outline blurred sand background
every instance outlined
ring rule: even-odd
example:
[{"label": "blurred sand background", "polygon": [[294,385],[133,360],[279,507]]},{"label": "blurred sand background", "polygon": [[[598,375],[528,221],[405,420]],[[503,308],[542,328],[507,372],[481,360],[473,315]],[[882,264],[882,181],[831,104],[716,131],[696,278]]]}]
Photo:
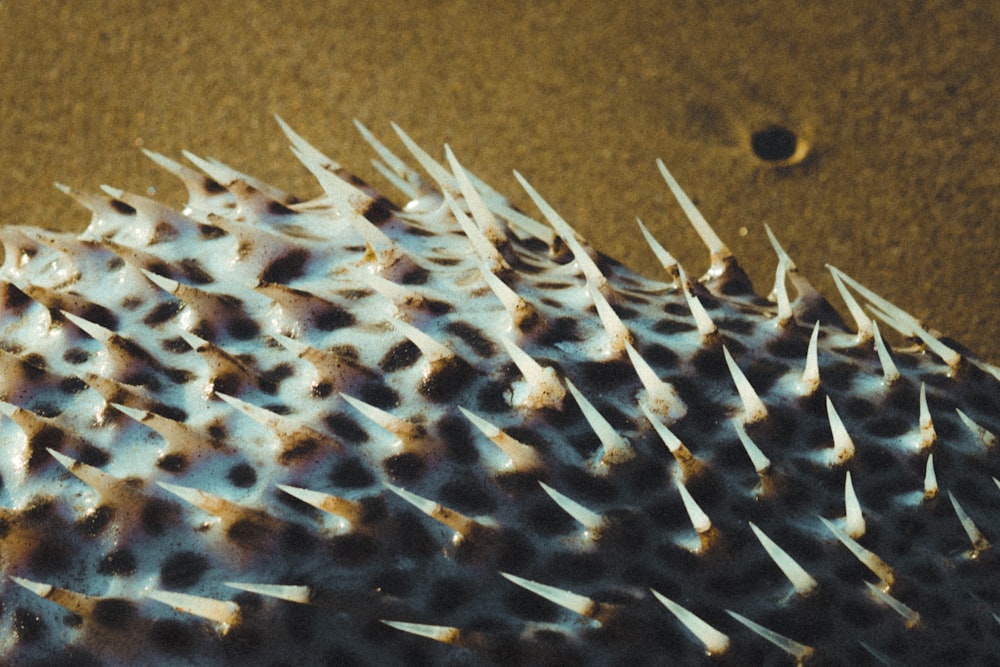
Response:
[{"label": "blurred sand background", "polygon": [[[533,213],[510,173],[516,167],[596,247],[636,268],[658,271],[633,222],[638,215],[694,275],[707,267],[707,254],[669,197],[653,161],[660,156],[738,256],[763,294],[771,290],[775,261],[762,226],[768,223],[804,272],[840,307],[823,263],[832,263],[994,362],[1000,361],[1000,174],[995,156],[1000,134],[1000,3],[967,1],[719,2],[624,0],[617,2],[477,2],[473,0],[281,3],[246,0],[147,2],[112,0],[72,2],[1,0],[0,5],[0,223],[83,229],[90,215],[50,187],[55,180],[88,190],[104,183],[182,203],[182,189],[138,152],[139,145],[177,157],[183,148],[211,157],[303,195],[318,192],[271,117],[278,113],[311,142],[358,174],[380,184],[351,119],[358,118],[395,148],[401,148],[388,125],[393,119],[437,157],[447,141],[465,165]],[[805,161],[778,168],[753,156],[749,136],[773,123],[789,129],[811,146]]]}]

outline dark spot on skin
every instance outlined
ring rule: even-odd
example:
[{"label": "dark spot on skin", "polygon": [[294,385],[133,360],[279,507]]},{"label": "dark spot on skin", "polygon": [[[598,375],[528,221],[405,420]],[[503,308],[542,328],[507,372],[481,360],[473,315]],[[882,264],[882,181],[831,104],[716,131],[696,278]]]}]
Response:
[{"label": "dark spot on skin", "polygon": [[425,299],[422,304],[422,308],[428,312],[435,315],[442,315],[450,313],[454,311],[454,307],[447,303],[440,301],[429,299]]},{"label": "dark spot on skin", "polygon": [[465,322],[456,321],[448,324],[444,329],[460,338],[471,347],[476,354],[483,358],[490,358],[495,352],[495,345],[479,329]]},{"label": "dark spot on skin", "polygon": [[423,457],[413,451],[387,457],[383,462],[383,469],[390,478],[395,482],[411,482],[415,481],[421,477],[425,468],[425,463]]},{"label": "dark spot on skin", "polygon": [[437,496],[442,504],[464,513],[478,515],[486,515],[496,510],[496,505],[493,498],[477,479],[469,477],[452,480],[442,485],[438,490]]},{"label": "dark spot on skin", "polygon": [[111,207],[120,214],[128,216],[133,216],[138,212],[135,208],[128,204],[118,199],[111,199],[110,202]]},{"label": "dark spot on skin", "polygon": [[751,134],[751,149],[756,156],[766,162],[780,162],[790,159],[796,152],[798,140],[794,132],[784,127],[776,125],[772,125]]},{"label": "dark spot on skin", "polygon": [[419,359],[421,354],[419,348],[408,339],[392,347],[379,362],[379,368],[384,372],[389,373],[408,368],[414,364]]},{"label": "dark spot on skin", "polygon": [[354,315],[347,310],[334,304],[330,304],[314,317],[314,324],[320,331],[331,331],[354,325],[356,322]]},{"label": "dark spot on skin", "polygon": [[279,538],[279,544],[282,549],[293,554],[304,554],[314,550],[319,542],[317,538],[309,529],[302,525],[293,523],[286,526],[281,532]]},{"label": "dark spot on skin", "polygon": [[310,253],[303,249],[295,249],[283,255],[269,264],[262,274],[260,279],[265,282],[272,283],[285,284],[303,275],[305,265],[310,258]]},{"label": "dark spot on skin", "polygon": [[374,484],[375,478],[368,466],[361,460],[354,458],[340,459],[329,475],[329,479],[334,485],[345,488],[363,488]]},{"label": "dark spot on skin", "polygon": [[192,351],[191,347],[184,338],[178,336],[173,338],[165,339],[162,341],[161,346],[165,351],[175,354],[182,354]]},{"label": "dark spot on skin", "polygon": [[432,613],[439,614],[445,614],[455,610],[462,605],[474,599],[473,591],[466,581],[457,577],[445,577],[437,581],[431,588],[431,595],[429,606]]},{"label": "dark spot on skin", "polygon": [[75,395],[87,389],[88,385],[82,380],[76,377],[67,377],[60,381],[59,388],[63,393],[70,395]]},{"label": "dark spot on skin", "polygon": [[539,342],[549,345],[553,345],[560,342],[578,342],[584,338],[579,331],[576,318],[566,317],[560,317],[553,320],[549,321],[548,326],[541,334]]},{"label": "dark spot on skin", "polygon": [[128,311],[133,311],[137,309],[143,305],[144,301],[140,297],[136,296],[131,296],[123,299],[121,303],[121,308]]},{"label": "dark spot on skin", "polygon": [[382,595],[397,597],[401,597],[409,595],[413,588],[414,578],[407,573],[398,568],[394,567],[377,573],[369,579],[368,584],[369,588],[376,591]]},{"label": "dark spot on skin", "polygon": [[40,403],[29,407],[36,414],[42,417],[51,418],[56,417],[62,414],[62,409],[55,405],[47,403]]},{"label": "dark spot on skin", "polygon": [[92,511],[86,513],[77,523],[77,527],[84,536],[88,538],[94,538],[101,534],[111,521],[114,515],[114,510],[106,505],[102,505]]},{"label": "dark spot on skin", "polygon": [[199,235],[203,238],[209,240],[219,238],[228,234],[221,228],[213,225],[205,224],[199,224],[198,229]]},{"label": "dark spot on skin", "polygon": [[399,406],[401,399],[397,392],[387,385],[379,381],[373,381],[364,384],[357,390],[357,397],[366,403],[382,409],[390,409]]},{"label": "dark spot on skin", "polygon": [[104,598],[97,601],[92,611],[92,619],[100,625],[119,631],[125,630],[137,614],[136,604],[131,601],[119,598]]},{"label": "dark spot on skin", "polygon": [[236,544],[244,548],[253,548],[262,544],[270,535],[270,530],[262,523],[254,519],[248,518],[238,520],[231,524],[227,532],[227,537]]},{"label": "dark spot on skin", "polygon": [[329,414],[323,418],[325,424],[335,436],[348,442],[356,444],[366,442],[369,437],[366,431],[351,417],[343,413],[338,412]]},{"label": "dark spot on skin", "polygon": [[299,440],[284,449],[279,456],[279,462],[283,465],[290,465],[316,452],[320,449],[320,443],[314,438],[307,437]]},{"label": "dark spot on skin", "polygon": [[147,501],[142,510],[140,519],[144,531],[150,535],[158,535],[163,533],[167,528],[176,518],[176,513],[173,505],[163,500],[152,498]]},{"label": "dark spot on skin", "polygon": [[78,314],[81,318],[97,324],[111,331],[116,331],[118,327],[118,319],[116,315],[107,308],[98,304],[91,303],[80,310]]},{"label": "dark spot on skin", "polygon": [[168,300],[160,303],[149,312],[142,320],[146,326],[154,327],[167,321],[175,316],[184,306],[182,302],[175,300]]},{"label": "dark spot on skin", "polygon": [[248,317],[234,317],[227,322],[226,331],[233,338],[237,340],[250,340],[256,337],[260,331],[260,327],[256,322]]},{"label": "dark spot on skin", "polygon": [[11,283],[0,281],[0,285],[3,285],[6,289],[4,296],[4,305],[8,310],[18,311],[34,301],[28,295]]},{"label": "dark spot on skin", "polygon": [[409,271],[402,276],[399,281],[401,284],[408,285],[422,285],[426,283],[430,276],[430,272],[426,269],[418,267]]},{"label": "dark spot on skin", "polygon": [[479,410],[489,413],[502,413],[510,408],[505,397],[508,388],[505,384],[494,381],[489,381],[482,387],[477,396],[477,403]]},{"label": "dark spot on skin", "polygon": [[65,434],[63,430],[50,424],[45,424],[37,431],[30,441],[30,451],[28,463],[29,471],[36,469],[51,458],[46,450],[51,449],[55,451],[61,451],[65,438]]},{"label": "dark spot on skin", "polygon": [[188,416],[187,412],[181,408],[161,403],[154,403],[147,408],[151,412],[178,422],[183,422],[187,420]]},{"label": "dark spot on skin", "polygon": [[174,473],[180,473],[187,467],[188,463],[186,457],[180,454],[167,454],[160,457],[156,464],[158,468],[167,472]]},{"label": "dark spot on skin", "polygon": [[451,357],[451,358],[437,362],[430,372],[426,375],[418,386],[419,393],[431,401],[441,403],[450,402],[466,387],[470,384],[477,374],[474,368],[459,357]]},{"label": "dark spot on skin", "polygon": [[[279,383],[288,378],[294,376],[294,366],[289,363],[279,363],[262,374],[268,379],[268,380],[275,383]],[[283,412],[279,414],[287,414]]]},{"label": "dark spot on skin", "polygon": [[295,211],[289,208],[284,204],[276,200],[270,200],[267,205],[267,212],[274,215],[285,216],[296,215]]},{"label": "dark spot on skin", "polygon": [[231,467],[227,474],[227,479],[235,486],[239,488],[250,488],[257,482],[257,475],[255,470],[249,463],[240,463]]},{"label": "dark spot on skin", "polygon": [[370,536],[358,533],[334,536],[329,542],[328,547],[330,555],[335,562],[346,565],[354,565],[362,563],[368,560],[377,553],[377,546],[375,542]]},{"label": "dark spot on skin", "polygon": [[178,230],[170,224],[164,221],[156,222],[156,224],[148,245],[154,245],[175,240],[179,235]]},{"label": "dark spot on skin", "polygon": [[182,276],[186,282],[196,285],[205,285],[213,283],[215,281],[211,274],[206,271],[196,259],[188,258],[179,261],[176,265],[180,271]]},{"label": "dark spot on skin", "polygon": [[34,572],[48,576],[57,574],[67,569],[74,560],[75,554],[74,548],[57,534],[44,535],[38,543],[32,553],[30,561]]},{"label": "dark spot on skin", "polygon": [[36,642],[43,638],[47,630],[47,626],[40,616],[27,609],[18,606],[14,611],[13,615],[11,628],[18,643],[23,644],[31,644]]},{"label": "dark spot on skin", "polygon": [[474,444],[469,421],[460,415],[446,415],[437,423],[437,435],[444,443],[447,449],[449,458],[458,463],[469,465],[476,463],[480,457]]},{"label": "dark spot on skin", "polygon": [[209,566],[208,560],[202,555],[188,551],[180,551],[172,554],[164,561],[160,569],[160,582],[162,587],[167,590],[186,589],[192,587],[198,583]]},{"label": "dark spot on skin", "polygon": [[392,217],[396,207],[388,200],[382,197],[378,197],[372,201],[363,213],[365,219],[377,226],[381,225]]},{"label": "dark spot on skin", "polygon": [[193,651],[197,636],[193,627],[180,621],[168,620],[158,620],[153,622],[149,632],[149,639],[156,650],[170,655],[189,656]]},{"label": "dark spot on skin", "polygon": [[602,362],[584,362],[579,366],[583,376],[586,393],[596,393],[600,394],[611,390],[627,382],[632,381],[635,376],[635,371],[631,364],[624,360]]},{"label": "dark spot on skin", "polygon": [[137,567],[135,558],[131,551],[125,549],[121,549],[112,552],[103,557],[98,566],[98,573],[108,576],[131,576],[136,572]]},{"label": "dark spot on skin", "polygon": [[22,373],[30,380],[36,380],[40,381],[44,379],[45,375],[45,370],[48,366],[44,357],[37,353],[31,353],[22,358],[19,365]]}]

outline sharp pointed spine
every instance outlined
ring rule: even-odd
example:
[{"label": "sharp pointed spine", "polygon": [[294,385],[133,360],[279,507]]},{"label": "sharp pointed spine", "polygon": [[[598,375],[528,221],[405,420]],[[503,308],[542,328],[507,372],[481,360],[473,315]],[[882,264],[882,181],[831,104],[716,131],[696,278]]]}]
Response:
[{"label": "sharp pointed spine", "polygon": [[468,535],[475,526],[477,522],[456,511],[404,489],[390,484],[386,484],[387,488],[397,495],[402,498],[427,515],[463,536]]},{"label": "sharp pointed spine", "polygon": [[962,361],[961,355],[947,346],[924,329],[923,325],[913,316],[856,281],[841,271],[833,267],[829,267],[832,272],[880,310],[889,316],[890,320],[898,320],[922,341],[932,352],[936,354],[954,371]]},{"label": "sharp pointed spine", "polygon": [[690,494],[683,482],[678,479],[676,482],[676,486],[681,496],[683,504],[693,527],[697,533],[702,534],[708,533],[712,528],[712,523],[710,519]]},{"label": "sharp pointed spine", "polygon": [[558,215],[553,207],[545,201],[520,173],[514,170],[514,176],[557,233],[569,247],[579,267],[586,279],[604,293],[609,291],[607,280],[584,246],[578,238],[576,233],[562,217]]},{"label": "sharp pointed spine", "polygon": [[798,595],[809,595],[818,585],[815,579],[784,550],[780,547],[753,523],[749,522],[751,529],[771,559],[782,571],[792,584]]},{"label": "sharp pointed spine", "polygon": [[523,376],[528,390],[519,394],[515,389],[514,396],[514,403],[530,409],[537,409],[547,407],[558,409],[562,406],[566,392],[555,370],[550,367],[543,367],[506,336],[500,336],[500,340],[511,359]]},{"label": "sharp pointed spine", "polygon": [[586,290],[594,303],[600,319],[609,340],[609,344],[612,354],[619,355],[625,346],[633,342],[633,337],[615,311],[597,288],[589,282],[586,285]]},{"label": "sharp pointed spine", "polygon": [[743,422],[735,418],[732,422],[739,438],[755,469],[759,475],[766,473],[770,467],[771,463],[769,459],[750,438],[745,429]]},{"label": "sharp pointed spine", "polygon": [[648,230],[641,220],[637,219],[638,225],[648,245],[649,245],[655,256],[670,278],[673,283],[677,284],[679,278],[679,266],[676,260],[656,239]]},{"label": "sharp pointed spine", "polygon": [[398,630],[411,634],[431,639],[446,644],[458,644],[462,633],[457,627],[451,626],[442,626],[423,624],[386,620],[382,619],[382,623]]},{"label": "sharp pointed spine", "polygon": [[887,606],[900,615],[903,619],[907,628],[913,628],[919,625],[921,621],[920,614],[883,590],[870,582],[864,581],[865,585],[871,597],[875,600]]},{"label": "sharp pointed spine", "polygon": [[919,428],[920,434],[917,447],[921,450],[929,449],[936,441],[937,437],[931,414],[930,413],[926,395],[926,388],[925,383],[921,382],[920,397]]},{"label": "sharp pointed spine", "polygon": [[994,450],[997,446],[997,436],[985,428],[978,424],[960,409],[956,409],[956,412],[967,429],[974,435],[987,450]]},{"label": "sharp pointed spine", "polygon": [[508,241],[501,225],[497,220],[469,178],[468,173],[458,161],[449,146],[445,145],[446,158],[458,183],[463,198],[468,206],[474,220],[485,237],[493,247],[498,248]]},{"label": "sharp pointed spine", "polygon": [[491,423],[459,405],[459,409],[469,421],[510,458],[512,466],[516,469],[523,472],[544,469],[544,463],[536,450],[512,437]]},{"label": "sharp pointed spine", "polygon": [[514,326],[522,333],[531,333],[539,324],[543,324],[540,314],[530,303],[510,287],[496,275],[482,266],[482,274],[487,284],[501,303],[509,315]]},{"label": "sharp pointed spine", "polygon": [[818,351],[819,321],[817,320],[813,328],[807,350],[806,363],[804,371],[800,381],[800,387],[802,395],[809,396],[820,386],[820,371],[818,361]]},{"label": "sharp pointed spine", "polygon": [[877,353],[883,372],[884,384],[890,385],[900,378],[900,373],[893,360],[888,348],[883,339],[879,331],[877,324],[873,322],[873,332],[875,349]]},{"label": "sharp pointed spine", "polygon": [[401,320],[391,318],[390,323],[409,340],[420,349],[421,353],[432,363],[454,357],[454,353],[445,345],[437,341],[419,329]]},{"label": "sharp pointed spine", "polygon": [[832,463],[835,465],[842,465],[851,459],[855,452],[855,446],[842,421],[835,409],[831,399],[827,395],[826,404],[828,418],[833,438],[833,450]]},{"label": "sharp pointed spine", "polygon": [[923,488],[923,496],[926,501],[932,499],[937,496],[939,489],[933,462],[933,454],[929,454],[926,465]]},{"label": "sharp pointed spine", "polygon": [[678,271],[679,279],[685,299],[694,319],[702,340],[706,342],[714,340],[718,333],[718,329],[697,297],[691,293],[691,291],[687,276],[682,267],[678,266]]},{"label": "sharp pointed spine", "polygon": [[480,258],[488,272],[493,273],[510,270],[509,265],[498,250],[487,238],[479,227],[467,217],[452,197],[445,190],[443,194],[445,202],[454,218],[461,228],[476,255]]},{"label": "sharp pointed spine", "polygon": [[610,464],[623,462],[636,456],[628,442],[616,432],[614,428],[568,379],[566,384],[591,428],[598,437],[603,447],[603,454],[600,461],[601,464]]},{"label": "sharp pointed spine", "polygon": [[692,226],[709,249],[712,267],[710,271],[711,275],[718,276],[722,274],[732,254],[694,204],[667,169],[662,161],[658,158],[657,165],[672,194],[680,205]]},{"label": "sharp pointed spine", "polygon": [[726,610],[728,614],[755,633],[781,649],[797,660],[800,664],[810,658],[814,652],[813,648],[795,641],[789,638],[779,634],[737,613],[730,610]]},{"label": "sharp pointed spine", "polygon": [[719,655],[725,653],[730,645],[729,637],[709,624],[689,610],[653,589],[650,589],[656,599],[668,609],[702,644],[709,655]]},{"label": "sharp pointed spine", "polygon": [[500,572],[501,576],[515,584],[533,593],[558,605],[583,616],[593,617],[597,611],[598,603],[588,597],[570,592],[563,589],[512,575],[504,572]]},{"label": "sharp pointed spine", "polygon": [[956,514],[973,547],[975,554],[990,549],[990,544],[958,501],[952,492],[948,491],[948,496]]},{"label": "sharp pointed spine", "polygon": [[867,567],[883,581],[887,587],[891,587],[895,580],[893,569],[874,553],[863,547],[832,522],[823,517],[819,518],[832,534],[863,564]]},{"label": "sharp pointed spine", "polygon": [[775,285],[773,291],[778,307],[777,316],[778,326],[784,326],[793,320],[793,313],[786,285],[787,269],[786,262],[780,257],[776,269]]},{"label": "sharp pointed spine", "polygon": [[538,482],[544,491],[568,514],[577,521],[588,531],[594,533],[599,531],[605,526],[605,520],[601,515],[586,508],[580,504],[557,491],[543,482]]},{"label": "sharp pointed spine", "polygon": [[233,602],[217,600],[212,598],[159,590],[151,590],[146,592],[146,596],[169,606],[177,611],[201,617],[216,623],[221,634],[226,634],[231,627],[240,621],[240,606]]},{"label": "sharp pointed spine", "polygon": [[866,525],[862,510],[853,485],[850,471],[847,471],[845,478],[845,530],[846,534],[855,539],[862,537],[866,531]]},{"label": "sharp pointed spine", "polygon": [[670,431],[660,418],[651,411],[644,405],[640,403],[640,408],[653,427],[657,434],[674,457],[680,466],[684,478],[700,472],[702,464],[689,450],[674,433]]},{"label": "sharp pointed spine", "polygon": [[255,583],[235,582],[224,582],[224,585],[235,589],[277,599],[303,604],[308,604],[310,601],[310,590],[307,586],[293,585],[259,584]]},{"label": "sharp pointed spine", "polygon": [[339,396],[353,408],[383,429],[405,442],[418,437],[419,433],[418,427],[410,421],[397,417],[386,411],[343,393]]},{"label": "sharp pointed spine", "polygon": [[848,308],[852,318],[854,319],[857,329],[858,342],[860,343],[869,340],[874,336],[872,320],[865,313],[854,297],[844,284],[843,279],[843,275],[839,270],[834,267],[827,265],[828,270],[830,271],[837,289]]},{"label": "sharp pointed spine", "polygon": [[399,126],[395,123],[391,123],[391,127],[417,162],[438,185],[440,190],[450,190],[454,192],[459,191],[458,185],[451,173],[425,151]]},{"label": "sharp pointed spine", "polygon": [[673,423],[677,421],[686,415],[687,409],[675,390],[673,386],[659,378],[655,372],[630,343],[626,343],[625,349],[634,368],[646,391],[645,402],[650,408],[654,412]]},{"label": "sharp pointed spine", "polygon": [[743,420],[747,425],[761,421],[767,417],[767,410],[760,398],[725,346],[723,346],[724,358],[743,405],[744,411]]},{"label": "sharp pointed spine", "polygon": [[359,521],[364,511],[361,504],[344,498],[303,488],[277,484],[278,489],[320,510],[344,519],[353,524]]}]

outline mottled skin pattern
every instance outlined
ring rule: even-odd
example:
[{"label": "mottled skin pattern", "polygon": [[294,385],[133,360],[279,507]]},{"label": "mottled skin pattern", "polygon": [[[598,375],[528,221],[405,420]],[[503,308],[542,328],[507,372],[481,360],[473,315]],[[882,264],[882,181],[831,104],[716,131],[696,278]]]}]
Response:
[{"label": "mottled skin pattern", "polygon": [[[200,172],[151,153],[189,186],[190,201],[183,213],[114,188],[95,195],[65,189],[93,212],[93,222],[79,238],[33,229],[3,229],[0,459],[0,655],[5,664],[602,664],[988,664],[1000,655],[1000,573],[993,545],[1000,537],[999,372],[837,273],[851,306],[871,304],[847,325],[780,251],[779,288],[771,301],[756,294],[724,244],[687,208],[712,253],[712,268],[702,281],[690,280],[664,252],[643,278],[590,249],[530,191],[553,228],[529,219],[449,158],[442,166],[401,136],[428,177],[422,177],[372,138],[388,175],[412,202],[399,209],[286,129],[298,156],[322,184],[324,196],[305,203],[218,163],[189,156]],[[869,317],[874,311],[884,329],[901,331],[890,351]]]}]

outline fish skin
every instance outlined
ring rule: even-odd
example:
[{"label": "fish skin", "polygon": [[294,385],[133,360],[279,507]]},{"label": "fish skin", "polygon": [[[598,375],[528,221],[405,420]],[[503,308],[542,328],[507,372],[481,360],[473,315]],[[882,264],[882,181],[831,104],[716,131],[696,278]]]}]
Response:
[{"label": "fish skin", "polygon": [[317,150],[279,119],[295,153],[323,187],[323,196],[306,202],[220,163],[185,153],[194,169],[152,152],[148,156],[184,181],[190,197],[183,211],[109,187],[98,195],[59,187],[94,213],[81,236],[27,228],[2,229],[0,385],[0,657],[9,664],[248,664],[622,664],[696,664],[987,663],[1000,653],[995,526],[1000,518],[1000,372],[831,267],[848,315],[841,317],[774,241],[780,264],[773,297],[758,296],[733,255],[660,163],[664,178],[710,251],[710,271],[694,281],[640,224],[661,265],[637,274],[594,250],[518,175],[546,223],[530,218],[464,169],[449,149],[440,163],[395,129],[424,176],[359,126],[380,159],[380,170],[410,201],[401,208]]}]

